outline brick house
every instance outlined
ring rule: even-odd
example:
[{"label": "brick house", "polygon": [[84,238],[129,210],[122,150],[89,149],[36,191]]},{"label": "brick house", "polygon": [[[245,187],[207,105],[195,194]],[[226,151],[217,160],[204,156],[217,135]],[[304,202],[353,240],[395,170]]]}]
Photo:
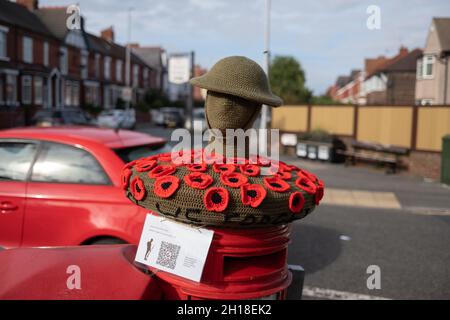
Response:
[{"label": "brick house", "polygon": [[25,125],[30,119],[34,109],[48,106],[49,76],[52,69],[58,66],[58,50],[59,44],[57,39],[31,10],[35,9],[34,4],[19,0],[15,3],[4,0],[0,0],[0,107],[5,107],[9,110],[17,111],[20,105],[20,113],[24,113],[24,117],[18,122]]},{"label": "brick house", "polygon": [[361,100],[361,85],[364,78],[364,73],[360,70],[352,70],[349,76],[339,76],[334,86],[329,89],[332,95],[333,100],[338,101],[342,103],[360,104],[365,102]]},{"label": "brick house", "polygon": [[[0,0],[0,112],[8,112],[9,120],[5,120],[5,114],[0,115],[0,127],[28,124],[35,111],[40,108],[76,108],[88,104],[111,108],[116,106],[126,82],[125,62],[126,58],[126,48],[114,42],[114,32],[112,28],[105,30],[100,37],[87,33],[84,28],[84,20],[82,19],[81,30],[68,30],[66,26],[67,15],[65,7],[38,7],[38,0],[19,0],[15,3],[7,0]],[[151,85],[152,68],[131,51],[131,58],[129,78],[132,89],[132,103],[137,105]]]},{"label": "brick house", "polygon": [[167,62],[166,53],[164,49],[160,47],[142,47],[136,43],[131,44],[132,52],[140,58],[148,65],[152,68],[152,74],[150,78],[152,88],[165,92],[167,89]]},{"label": "brick house", "polygon": [[[43,8],[36,10],[36,13],[46,25],[59,39],[62,44],[60,51],[63,58],[66,54],[69,62],[69,67],[66,73],[62,73],[62,97],[61,101],[63,106],[78,107],[80,103],[100,106],[107,109],[116,107],[126,85],[126,48],[114,42],[114,29],[110,27],[102,31],[100,37],[96,36],[85,31],[83,22],[80,30],[67,30],[66,25],[67,14],[65,6],[55,8]],[[131,60],[129,78],[132,89],[132,103],[135,104],[142,100],[145,93],[151,86],[150,80],[151,72],[151,67],[131,51],[130,56]]]},{"label": "brick house", "polygon": [[401,47],[399,53],[391,59],[383,59],[368,73],[363,84],[367,105],[414,105],[415,90],[416,62],[417,58],[421,56],[422,52],[419,48],[408,52],[407,48]]},{"label": "brick house", "polygon": [[450,103],[450,70],[449,66],[450,44],[450,18],[434,18],[429,29],[425,47],[423,54],[417,61],[416,90],[415,100],[418,105],[446,105]]}]

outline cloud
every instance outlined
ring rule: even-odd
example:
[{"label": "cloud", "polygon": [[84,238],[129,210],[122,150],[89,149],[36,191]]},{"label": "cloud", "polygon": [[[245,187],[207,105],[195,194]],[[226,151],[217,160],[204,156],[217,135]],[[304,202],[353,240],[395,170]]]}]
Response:
[{"label": "cloud", "polygon": [[[384,1],[376,0],[327,0],[309,1],[287,0],[272,0],[271,41],[272,54],[291,55],[297,58],[306,70],[307,84],[317,93],[324,92],[329,85],[333,83],[338,75],[349,73],[351,69],[362,68],[365,57],[377,57],[382,54],[394,55],[402,44],[411,48],[423,47],[429,25],[433,16],[441,16],[450,10],[450,2],[446,0],[411,0],[407,2],[399,0]],[[41,0],[40,5],[59,5],[79,2],[82,12],[87,17],[87,28],[97,33],[104,27],[114,25],[118,42],[124,43],[127,38],[127,8],[133,6],[132,41],[139,42],[143,45],[162,45],[170,52],[184,52],[195,50],[197,62],[209,68],[214,62],[225,56],[235,54],[245,55],[261,63],[263,59],[266,0],[245,1],[241,0],[131,0],[127,1],[111,0]],[[381,6],[381,30],[371,31],[366,28],[367,7],[373,4]]]}]

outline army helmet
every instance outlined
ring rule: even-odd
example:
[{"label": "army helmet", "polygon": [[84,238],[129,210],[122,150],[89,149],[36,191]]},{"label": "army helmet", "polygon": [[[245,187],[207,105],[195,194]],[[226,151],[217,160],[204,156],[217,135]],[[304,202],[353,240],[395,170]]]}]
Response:
[{"label": "army helmet", "polygon": [[222,59],[215,64],[209,72],[201,76],[193,78],[189,81],[192,85],[212,91],[231,95],[275,107],[282,105],[283,103],[282,99],[271,92],[269,81],[265,72],[257,63],[252,60],[242,56],[231,56]]}]

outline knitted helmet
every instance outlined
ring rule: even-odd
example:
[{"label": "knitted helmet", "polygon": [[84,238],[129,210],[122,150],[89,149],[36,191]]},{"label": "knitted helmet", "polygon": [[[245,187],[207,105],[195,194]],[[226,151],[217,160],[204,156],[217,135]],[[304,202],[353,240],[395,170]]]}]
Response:
[{"label": "knitted helmet", "polygon": [[[254,228],[285,224],[304,217],[313,211],[323,197],[324,191],[324,183],[310,172],[282,162],[269,162],[258,157],[247,159],[227,158],[224,165],[225,159],[222,155],[207,154],[202,150],[183,153],[170,153],[147,157],[128,163],[123,170],[122,185],[127,197],[136,204],[166,217],[185,223],[206,226],[234,228]],[[187,158],[193,164],[184,164]]]},{"label": "knitted helmet", "polygon": [[268,79],[262,68],[255,62],[243,56],[231,56],[220,60],[213,66],[209,72],[199,77],[192,78],[190,82],[192,85],[212,91],[232,95],[271,106],[277,107],[283,104],[282,99],[272,93]]}]

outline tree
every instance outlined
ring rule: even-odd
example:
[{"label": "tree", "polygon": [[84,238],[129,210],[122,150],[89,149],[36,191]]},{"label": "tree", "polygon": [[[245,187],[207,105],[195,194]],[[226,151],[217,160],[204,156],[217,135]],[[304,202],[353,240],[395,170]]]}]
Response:
[{"label": "tree", "polygon": [[289,104],[308,103],[312,97],[312,93],[305,85],[305,74],[299,62],[294,57],[288,56],[276,56],[272,61],[269,74],[270,76],[270,81],[273,93],[279,96],[283,99],[285,104]]}]

